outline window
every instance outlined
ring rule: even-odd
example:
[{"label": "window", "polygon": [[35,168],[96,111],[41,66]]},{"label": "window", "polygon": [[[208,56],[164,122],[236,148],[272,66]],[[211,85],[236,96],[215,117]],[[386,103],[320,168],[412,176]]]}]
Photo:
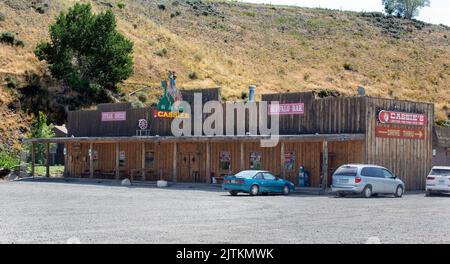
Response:
[{"label": "window", "polygon": [[262,173],[259,173],[255,175],[254,179],[261,180],[265,179],[264,178]]},{"label": "window", "polygon": [[224,170],[228,171],[231,170],[231,153],[227,151],[221,151],[219,154],[219,168],[220,170]]},{"label": "window", "polygon": [[430,175],[437,176],[450,176],[450,169],[432,169],[430,173]]},{"label": "window", "polygon": [[261,163],[261,153],[259,152],[251,152],[250,155],[250,169],[254,169],[256,170],[261,169],[262,164]]},{"label": "window", "polygon": [[384,177],[383,171],[377,168],[371,167],[366,167],[361,170],[361,174],[362,176],[371,177],[377,177],[381,178]]},{"label": "window", "polygon": [[285,153],[284,159],[284,166],[285,170],[289,171],[294,170],[295,162],[296,157],[295,152],[287,152],[289,153]]},{"label": "window", "polygon": [[357,176],[357,167],[343,166],[345,167],[342,167],[338,168],[334,174],[336,176]]},{"label": "window", "polygon": [[150,169],[154,168],[154,164],[155,154],[153,151],[146,151],[145,154],[145,168]]},{"label": "window", "polygon": [[266,180],[275,180],[276,178],[275,176],[269,173],[263,173],[265,181]]},{"label": "window", "polygon": [[242,171],[234,175],[237,177],[246,178],[248,178],[249,179],[255,177],[256,172],[252,171]]},{"label": "window", "polygon": [[394,178],[394,175],[389,171],[385,169],[381,170],[383,171],[383,177],[386,178]]}]

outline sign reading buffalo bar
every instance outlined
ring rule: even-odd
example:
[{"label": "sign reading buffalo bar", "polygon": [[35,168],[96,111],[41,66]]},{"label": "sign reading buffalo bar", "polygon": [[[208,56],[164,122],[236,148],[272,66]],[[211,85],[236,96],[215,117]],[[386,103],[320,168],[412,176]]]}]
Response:
[{"label": "sign reading buffalo bar", "polygon": [[427,120],[426,115],[422,114],[412,113],[399,112],[383,110],[379,112],[378,116],[379,122],[383,123],[384,124],[399,124],[410,125],[425,126],[427,122]]},{"label": "sign reading buffalo bar", "polygon": [[390,138],[407,139],[421,140],[425,139],[425,131],[422,129],[416,129],[400,128],[396,128],[381,126],[377,126],[376,129],[376,137],[386,138]]},{"label": "sign reading buffalo bar", "polygon": [[289,103],[287,104],[269,105],[268,107],[268,111],[269,115],[287,115],[300,114],[304,114],[304,103]]}]

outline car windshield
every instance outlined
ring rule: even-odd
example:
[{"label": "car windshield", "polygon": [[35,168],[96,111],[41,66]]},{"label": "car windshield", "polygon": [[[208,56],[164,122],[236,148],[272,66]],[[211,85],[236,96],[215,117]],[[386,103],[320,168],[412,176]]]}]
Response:
[{"label": "car windshield", "polygon": [[242,171],[234,175],[237,177],[246,178],[250,178],[254,177],[257,172],[255,171]]},{"label": "car windshield", "polygon": [[346,167],[342,167],[338,168],[334,174],[336,176],[357,176],[357,167],[356,167],[344,166]]},{"label": "car windshield", "polygon": [[432,169],[431,173],[429,174],[436,176],[450,176],[450,170],[446,169]]}]

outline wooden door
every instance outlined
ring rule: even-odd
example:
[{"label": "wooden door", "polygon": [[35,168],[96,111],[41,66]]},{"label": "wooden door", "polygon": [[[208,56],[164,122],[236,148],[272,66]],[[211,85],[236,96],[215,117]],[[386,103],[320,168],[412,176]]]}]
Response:
[{"label": "wooden door", "polygon": [[193,152],[182,152],[179,154],[180,160],[180,168],[178,172],[178,176],[177,181],[182,182],[202,182],[202,179],[200,177],[200,163],[201,165],[200,157],[199,153]]}]

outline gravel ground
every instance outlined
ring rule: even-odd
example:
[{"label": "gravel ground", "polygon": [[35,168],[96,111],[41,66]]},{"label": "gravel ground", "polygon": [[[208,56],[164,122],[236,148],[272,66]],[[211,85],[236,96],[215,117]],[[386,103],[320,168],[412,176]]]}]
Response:
[{"label": "gravel ground", "polygon": [[409,194],[400,199],[381,197],[366,199],[356,197],[338,198],[323,196],[265,196],[251,197],[246,195],[231,197],[225,192],[210,190],[140,188],[130,187],[46,182],[0,182],[0,193],[3,201],[0,205],[0,243],[188,243],[364,243],[368,242],[395,243],[450,243],[450,197],[446,196],[428,198],[421,194]]}]

